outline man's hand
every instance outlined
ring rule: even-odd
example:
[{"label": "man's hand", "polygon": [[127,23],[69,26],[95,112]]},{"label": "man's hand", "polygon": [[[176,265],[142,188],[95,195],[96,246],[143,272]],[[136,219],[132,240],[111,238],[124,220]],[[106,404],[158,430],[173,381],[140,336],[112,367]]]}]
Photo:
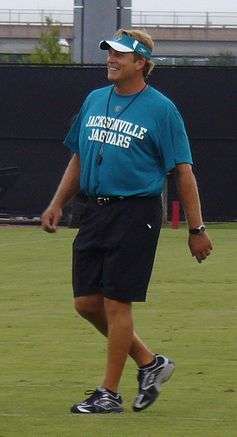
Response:
[{"label": "man's hand", "polygon": [[213,247],[211,242],[206,232],[204,232],[204,233],[196,235],[189,234],[189,238],[189,242],[188,240],[190,250],[193,257],[196,257],[197,261],[200,263],[207,258],[210,254]]},{"label": "man's hand", "polygon": [[62,216],[62,209],[71,198],[77,193],[79,189],[78,183],[80,176],[80,159],[78,155],[74,154],[69,162],[64,174],[53,198],[48,207],[42,215],[41,220],[43,230],[47,232],[52,233],[56,232],[58,224]]},{"label": "man's hand", "polygon": [[44,212],[41,217],[41,223],[43,230],[47,232],[52,233],[56,232],[58,224],[62,216],[62,210],[60,207],[54,206],[49,206]]}]

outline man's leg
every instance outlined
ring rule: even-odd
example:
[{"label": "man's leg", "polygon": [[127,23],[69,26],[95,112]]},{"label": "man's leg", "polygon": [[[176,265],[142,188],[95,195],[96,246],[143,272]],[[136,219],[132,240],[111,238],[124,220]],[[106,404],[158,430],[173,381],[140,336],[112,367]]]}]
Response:
[{"label": "man's leg", "polygon": [[129,303],[104,298],[102,294],[97,294],[92,296],[77,298],[75,300],[75,306],[80,315],[87,319],[101,332],[108,337],[108,351],[105,378],[102,385],[103,388],[97,389],[91,397],[81,403],[73,405],[71,409],[72,413],[106,412],[106,405],[110,405],[110,412],[123,412],[121,396],[116,393],[121,376],[128,354],[135,360],[139,367],[138,376],[138,393],[133,403],[133,411],[140,411],[150,406],[159,396],[161,385],[170,378],[174,370],[175,366],[173,361],[164,356],[156,354],[152,354],[142,342],[133,330],[133,326],[131,310],[131,304]]},{"label": "man's leg", "polygon": [[[104,298],[102,294],[98,293],[91,296],[79,297],[75,298],[75,308],[80,315],[94,325],[98,331],[100,331],[103,335],[107,336],[108,328],[107,316],[105,310]],[[130,347],[129,354],[134,360],[139,367],[149,364],[154,359],[154,355],[147,347],[138,336],[134,330],[132,340]]]},{"label": "man's leg", "polygon": [[107,353],[107,362],[105,376],[102,386],[105,388],[117,393],[118,387],[122,372],[130,350],[133,338],[133,331],[132,308],[131,303],[118,301],[105,298],[104,300],[105,314],[106,312],[108,326],[107,331],[108,342]]}]

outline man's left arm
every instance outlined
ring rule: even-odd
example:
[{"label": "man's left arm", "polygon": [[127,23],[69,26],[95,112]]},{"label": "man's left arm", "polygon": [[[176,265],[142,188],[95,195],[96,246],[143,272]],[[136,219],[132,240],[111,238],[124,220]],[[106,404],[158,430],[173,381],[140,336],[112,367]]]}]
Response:
[{"label": "man's left arm", "polygon": [[[199,196],[198,189],[195,177],[192,170],[192,166],[188,164],[177,164],[175,172],[176,183],[180,201],[181,201],[184,211],[188,225],[189,229],[198,229],[203,223],[200,201]],[[192,256],[195,256],[198,262],[201,263],[211,252],[212,248],[212,244],[206,231],[202,232],[195,234],[189,233],[189,246]]]}]

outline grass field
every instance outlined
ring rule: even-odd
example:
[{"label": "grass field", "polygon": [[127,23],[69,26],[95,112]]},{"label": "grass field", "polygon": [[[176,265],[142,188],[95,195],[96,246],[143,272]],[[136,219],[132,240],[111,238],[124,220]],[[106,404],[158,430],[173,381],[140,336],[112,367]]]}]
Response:
[{"label": "grass field", "polygon": [[0,322],[0,437],[18,436],[26,437],[45,436],[60,437],[120,437],[124,436],[133,437],[237,437],[237,312],[236,308],[237,274],[236,252],[237,246],[237,225],[210,225],[210,234],[215,244],[215,253],[201,266],[190,257],[186,244],[185,230],[164,229],[160,240],[159,255],[154,268],[147,303],[134,304],[134,312],[137,331],[155,351],[160,351],[175,359],[177,368],[170,382],[166,385],[160,398],[150,409],[137,413],[131,412],[131,404],[136,392],[136,369],[132,361],[128,361],[120,387],[125,403],[126,413],[119,415],[74,416],[69,413],[69,406],[76,401],[83,399],[85,390],[94,388],[100,384],[105,361],[105,339],[83,320],[79,319],[72,308],[70,277],[71,245],[75,230],[62,229],[55,235],[49,235],[36,228],[0,227],[1,268],[0,301],[1,305]]}]

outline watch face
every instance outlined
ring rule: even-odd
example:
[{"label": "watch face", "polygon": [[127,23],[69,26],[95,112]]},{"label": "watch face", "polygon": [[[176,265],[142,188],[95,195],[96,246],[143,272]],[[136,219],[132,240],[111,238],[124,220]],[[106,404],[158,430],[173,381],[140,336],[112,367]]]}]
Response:
[{"label": "watch face", "polygon": [[202,225],[196,228],[191,229],[189,230],[190,234],[192,234],[196,235],[201,234],[205,232],[205,227],[206,226]]}]

